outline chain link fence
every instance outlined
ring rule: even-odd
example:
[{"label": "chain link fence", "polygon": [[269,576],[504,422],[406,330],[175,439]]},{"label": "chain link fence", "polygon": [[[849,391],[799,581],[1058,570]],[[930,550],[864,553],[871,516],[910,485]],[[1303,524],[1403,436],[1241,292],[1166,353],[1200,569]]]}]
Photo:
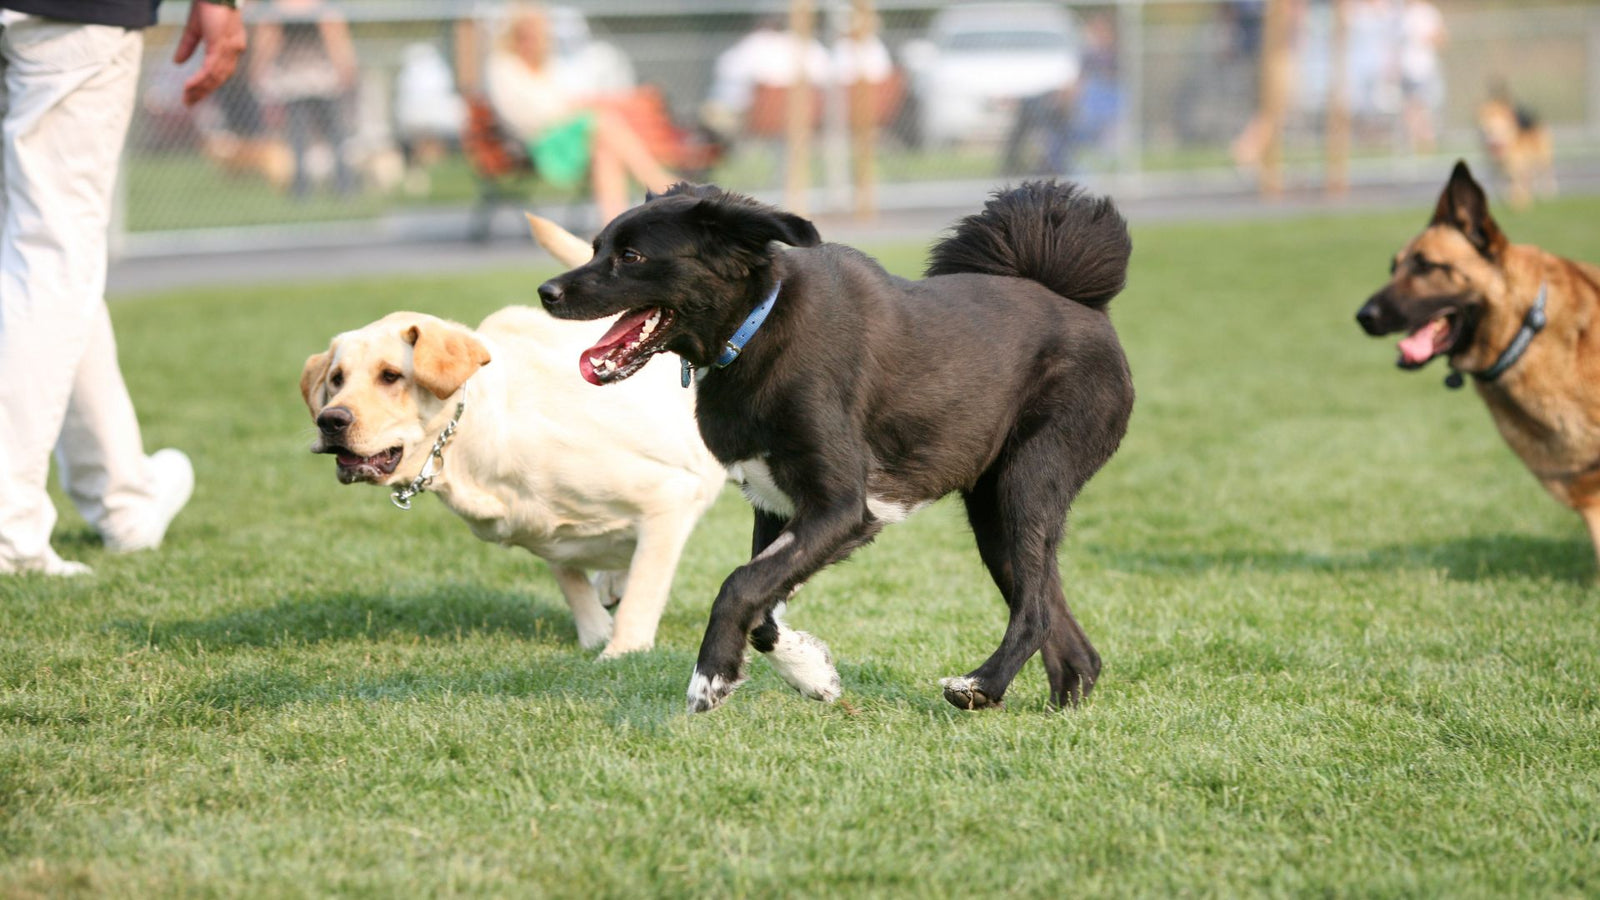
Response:
[{"label": "chain link fence", "polygon": [[[1147,1],[967,4],[880,2],[864,21],[845,0],[818,1],[814,28],[824,55],[819,80],[852,65],[866,74],[869,59],[841,51],[853,29],[873,25],[889,65],[871,73],[870,133],[852,143],[850,92],[834,82],[818,90],[801,160],[790,143],[788,88],[746,90],[745,109],[725,109],[718,59],[763,25],[787,26],[788,3],[617,0],[550,7],[558,63],[571,86],[600,92],[650,86],[683,134],[716,134],[728,148],[703,176],[732,188],[781,201],[803,185],[801,204],[814,213],[850,210],[868,165],[879,209],[966,205],[997,184],[1030,174],[1066,175],[1121,194],[1253,190],[1255,160],[1246,137],[1259,100],[1262,3]],[[469,100],[481,87],[484,61],[514,8],[499,3],[354,0],[325,6],[336,17],[306,17],[281,0],[259,0],[246,9],[252,45],[238,77],[197,109],[178,100],[186,71],[169,63],[185,7],[166,3],[161,24],[147,32],[147,61],[124,166],[119,245],[123,253],[466,234],[498,205],[548,208],[575,227],[593,227],[594,215],[583,187],[559,187],[532,177],[490,177],[462,140]],[[1550,128],[1561,160],[1600,159],[1600,6],[1439,2],[1449,38],[1440,51],[1440,89],[1427,113],[1438,131],[1434,146],[1418,147],[1406,123],[1404,83],[1395,61],[1398,2],[1286,0],[1293,8],[1289,98],[1283,118],[1282,159],[1290,187],[1319,185],[1327,163],[1330,111],[1337,97],[1349,108],[1349,175],[1354,182],[1437,180],[1455,155],[1482,161],[1477,106],[1501,88]],[[336,30],[348,35],[349,60],[328,66],[305,43],[337,44]]]}]

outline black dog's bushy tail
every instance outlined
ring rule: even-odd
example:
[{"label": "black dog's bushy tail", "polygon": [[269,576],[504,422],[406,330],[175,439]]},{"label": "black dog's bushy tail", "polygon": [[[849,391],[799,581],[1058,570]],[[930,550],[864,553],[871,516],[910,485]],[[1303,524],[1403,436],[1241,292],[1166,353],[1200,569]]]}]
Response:
[{"label": "black dog's bushy tail", "polygon": [[1038,282],[1058,294],[1094,308],[1104,307],[1125,285],[1132,243],[1125,222],[1110,198],[1089,196],[1079,185],[1048,181],[1032,182],[993,195],[982,212],[966,217],[954,226],[954,232],[934,246],[925,275],[975,273],[1025,278]]}]

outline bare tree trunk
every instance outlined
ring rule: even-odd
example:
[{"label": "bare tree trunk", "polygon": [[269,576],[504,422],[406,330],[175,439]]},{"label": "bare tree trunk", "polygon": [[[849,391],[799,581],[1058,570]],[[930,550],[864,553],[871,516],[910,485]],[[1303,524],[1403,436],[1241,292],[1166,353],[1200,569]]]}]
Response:
[{"label": "bare tree trunk", "polygon": [[1325,190],[1329,196],[1342,196],[1348,193],[1351,134],[1351,105],[1348,88],[1348,0],[1333,0],[1334,24],[1330,51],[1331,57],[1331,76],[1326,119],[1326,159]]},{"label": "bare tree trunk", "polygon": [[815,22],[814,5],[810,0],[791,0],[789,17],[791,37],[796,43],[796,74],[787,93],[787,119],[785,203],[788,209],[799,215],[807,214],[812,148],[813,92],[806,64],[807,53],[813,39]]},{"label": "bare tree trunk", "polygon": [[[858,55],[854,68],[855,80],[849,85],[854,213],[857,219],[870,219],[876,215],[876,180],[875,157],[877,127],[878,87],[864,76],[862,62]],[[872,0],[853,0],[852,19],[849,36],[857,48],[875,39],[877,32],[877,18],[874,12]]]}]

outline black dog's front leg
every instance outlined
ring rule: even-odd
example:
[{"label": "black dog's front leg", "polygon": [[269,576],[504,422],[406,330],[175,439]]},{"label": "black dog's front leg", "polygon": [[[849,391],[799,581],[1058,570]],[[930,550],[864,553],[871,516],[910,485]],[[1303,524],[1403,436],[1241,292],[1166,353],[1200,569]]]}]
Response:
[{"label": "black dog's front leg", "polygon": [[735,570],[724,582],[715,601],[688,693],[689,711],[702,712],[718,707],[743,678],[744,647],[756,626],[770,623],[773,630],[780,627],[771,612],[793,589],[828,564],[844,557],[853,549],[870,540],[882,524],[866,514],[864,498],[850,498],[812,512],[803,510],[747,564]]}]

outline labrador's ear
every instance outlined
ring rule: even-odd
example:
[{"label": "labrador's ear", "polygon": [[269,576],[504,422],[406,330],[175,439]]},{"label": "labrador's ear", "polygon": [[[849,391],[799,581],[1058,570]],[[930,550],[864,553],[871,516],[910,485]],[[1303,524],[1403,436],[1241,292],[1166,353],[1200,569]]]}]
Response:
[{"label": "labrador's ear", "polygon": [[560,263],[570,268],[576,268],[590,261],[593,255],[592,247],[581,239],[552,221],[529,213],[525,213],[534,239],[543,247]]},{"label": "labrador's ear", "polygon": [[462,328],[440,322],[410,325],[402,333],[402,338],[414,348],[412,357],[413,375],[415,382],[442,400],[451,396],[480,368],[491,361],[490,355],[482,343]]},{"label": "labrador's ear", "polygon": [[316,416],[320,411],[320,403],[312,401],[313,391],[320,386],[328,372],[332,354],[331,350],[310,356],[306,361],[300,380],[300,389],[304,400],[312,415]]}]

